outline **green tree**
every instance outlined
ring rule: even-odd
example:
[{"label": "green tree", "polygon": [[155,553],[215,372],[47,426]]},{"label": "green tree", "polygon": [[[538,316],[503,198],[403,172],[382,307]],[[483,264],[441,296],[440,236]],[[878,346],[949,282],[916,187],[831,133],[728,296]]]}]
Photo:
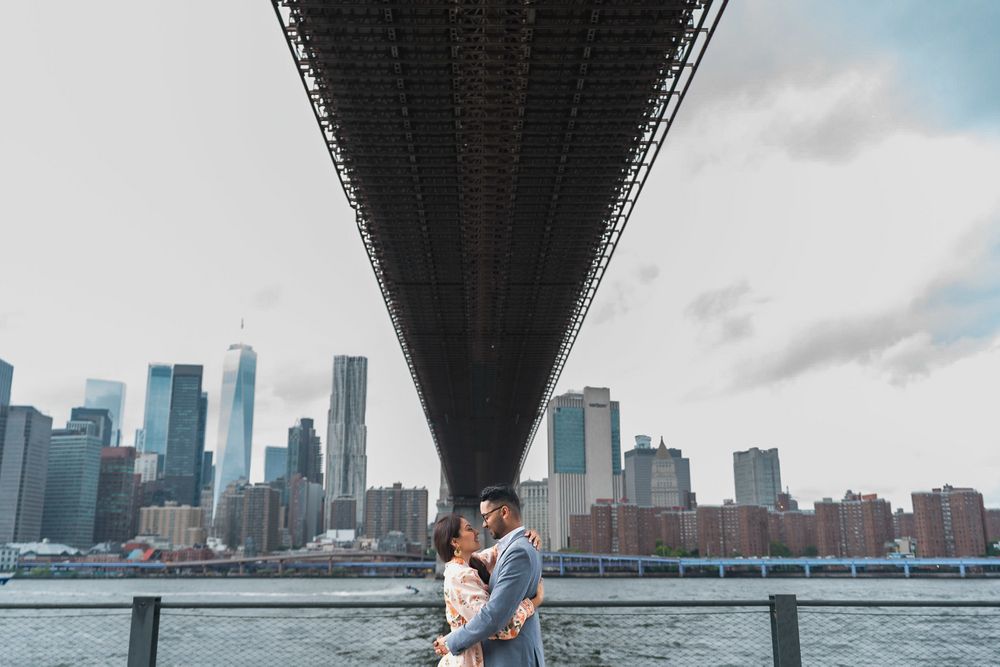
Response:
[{"label": "green tree", "polygon": [[814,558],[818,556],[818,551],[817,547],[813,546],[807,546],[803,551],[803,556],[811,558]]},{"label": "green tree", "polygon": [[771,541],[769,551],[770,556],[774,557],[787,558],[792,556],[792,552],[786,545],[779,541]]}]

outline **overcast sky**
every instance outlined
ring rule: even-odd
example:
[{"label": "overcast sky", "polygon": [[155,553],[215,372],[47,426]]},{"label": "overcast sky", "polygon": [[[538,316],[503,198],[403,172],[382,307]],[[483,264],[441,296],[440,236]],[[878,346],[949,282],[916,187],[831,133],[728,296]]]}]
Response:
[{"label": "overcast sky", "polygon": [[[1000,3],[759,1],[730,5],[646,187],[559,383],[558,390],[607,385],[621,405],[623,449],[631,449],[635,433],[661,437],[690,457],[694,490],[703,505],[733,496],[732,451],[753,446],[780,448],[783,483],[805,504],[852,490],[877,493],[909,509],[909,492],[947,483],[980,488],[989,505],[1000,506],[1000,65]],[[436,499],[439,465],[422,411],[345,199],[269,2],[14,2],[0,23],[0,355],[14,365],[13,402],[35,405],[61,425],[82,401],[86,377],[126,382],[125,443],[142,423],[147,363],[203,363],[210,406],[207,448],[216,448],[222,360],[229,343],[251,343],[259,357],[252,477],[262,478],[264,445],[285,445],[288,426],[303,415],[325,423],[333,354],[368,355],[368,483],[427,486]],[[523,477],[546,476],[545,430],[527,458]]]}]

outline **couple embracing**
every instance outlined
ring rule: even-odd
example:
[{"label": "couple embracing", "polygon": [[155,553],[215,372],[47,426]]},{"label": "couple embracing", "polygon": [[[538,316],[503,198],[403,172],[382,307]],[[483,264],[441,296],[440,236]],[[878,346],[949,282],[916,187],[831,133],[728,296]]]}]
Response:
[{"label": "couple embracing", "polygon": [[434,640],[435,653],[443,656],[438,667],[472,667],[545,666],[539,620],[535,610],[542,602],[541,561],[538,536],[534,531],[526,531],[522,523],[519,499],[512,485],[489,486],[481,492],[480,511],[484,527],[498,541],[492,548],[480,550],[478,531],[463,517],[457,514],[446,515],[435,522],[434,544],[439,556],[446,564],[444,575],[444,592],[447,619],[453,631]]}]

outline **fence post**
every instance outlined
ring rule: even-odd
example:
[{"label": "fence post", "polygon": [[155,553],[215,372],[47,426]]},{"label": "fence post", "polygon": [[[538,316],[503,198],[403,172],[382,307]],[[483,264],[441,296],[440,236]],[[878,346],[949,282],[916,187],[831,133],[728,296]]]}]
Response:
[{"label": "fence post", "polygon": [[133,602],[127,666],[132,667],[155,667],[158,638],[158,629],[161,597],[134,597]]},{"label": "fence post", "polygon": [[796,595],[770,595],[770,614],[773,657],[773,663],[775,667],[801,667],[801,658],[797,612]]}]

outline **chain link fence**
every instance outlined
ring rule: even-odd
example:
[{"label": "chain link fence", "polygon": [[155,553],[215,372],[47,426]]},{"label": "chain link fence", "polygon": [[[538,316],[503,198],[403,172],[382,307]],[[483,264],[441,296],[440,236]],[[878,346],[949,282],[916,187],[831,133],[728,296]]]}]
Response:
[{"label": "chain link fence", "polygon": [[125,664],[128,655],[131,618],[131,605],[118,605],[100,608],[67,608],[63,607],[5,608],[0,604],[0,667],[45,666],[102,667]]},{"label": "chain link fence", "polygon": [[[792,624],[775,624],[775,601],[550,602],[539,610],[547,663],[554,666],[657,665],[768,666],[947,665],[1000,665],[1000,603],[891,603],[800,601],[792,599]],[[436,665],[438,660],[431,649],[432,638],[448,631],[440,603],[341,603],[298,605],[294,603],[140,604],[137,597],[135,610],[128,605],[0,605],[0,666],[149,665],[135,644],[155,648],[156,664],[165,667],[285,665]],[[794,652],[778,651],[774,632],[790,634]]]},{"label": "chain link fence", "polygon": [[853,667],[857,665],[949,667],[1000,665],[1000,602],[991,607],[944,607],[852,606],[848,607],[812,606],[807,602],[801,602],[798,611],[802,664],[829,667]]}]

